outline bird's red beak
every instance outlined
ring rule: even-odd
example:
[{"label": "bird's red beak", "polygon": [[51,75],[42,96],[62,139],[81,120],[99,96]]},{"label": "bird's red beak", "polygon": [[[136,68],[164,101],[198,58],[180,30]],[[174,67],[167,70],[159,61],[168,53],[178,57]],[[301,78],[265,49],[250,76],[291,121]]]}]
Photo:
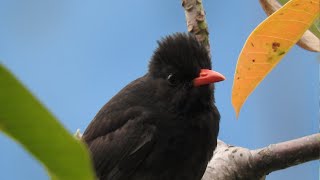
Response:
[{"label": "bird's red beak", "polygon": [[207,69],[201,69],[198,77],[193,80],[193,85],[196,87],[213,83],[225,80],[225,77],[221,74],[215,71],[214,71]]}]

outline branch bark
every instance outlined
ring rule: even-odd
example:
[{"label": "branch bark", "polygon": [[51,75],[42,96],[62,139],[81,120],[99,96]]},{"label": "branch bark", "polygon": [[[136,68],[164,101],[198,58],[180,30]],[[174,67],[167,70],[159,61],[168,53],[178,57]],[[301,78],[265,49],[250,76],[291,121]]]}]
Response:
[{"label": "branch bark", "polygon": [[316,160],[320,158],[320,133],[307,136],[298,139],[280,143],[279,144],[271,145],[267,147],[258,150],[250,151],[253,157],[252,162],[255,169],[260,171],[261,174],[269,174],[270,172],[286,168],[303,163],[313,160]]},{"label": "branch bark", "polygon": [[185,11],[186,20],[187,22],[187,26],[188,32],[195,34],[199,42],[203,43],[208,51],[210,56],[210,50],[209,35],[208,26],[206,22],[205,13],[205,11],[203,7],[202,0],[182,0],[182,5]]},{"label": "branch bark", "polygon": [[256,179],[264,180],[266,175],[274,171],[286,168],[310,161],[320,159],[320,133],[297,139],[268,146],[267,147],[255,150],[250,150],[246,148],[229,145],[218,139],[218,145],[211,160],[208,165],[202,180],[258,180]]}]

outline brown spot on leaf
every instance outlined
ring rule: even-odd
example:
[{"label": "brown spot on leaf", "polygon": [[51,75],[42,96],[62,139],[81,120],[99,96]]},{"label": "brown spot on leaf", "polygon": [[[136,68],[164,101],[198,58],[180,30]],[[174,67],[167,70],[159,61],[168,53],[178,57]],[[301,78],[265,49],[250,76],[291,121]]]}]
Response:
[{"label": "brown spot on leaf", "polygon": [[251,46],[254,47],[254,45],[251,41]]},{"label": "brown spot on leaf", "polygon": [[252,62],[255,62],[255,59],[252,59]]},{"label": "brown spot on leaf", "polygon": [[285,51],[282,51],[278,53],[278,56],[284,55],[285,53]]},{"label": "brown spot on leaf", "polygon": [[273,42],[272,44],[272,48],[274,52],[276,52],[280,46],[280,43],[278,42]]}]

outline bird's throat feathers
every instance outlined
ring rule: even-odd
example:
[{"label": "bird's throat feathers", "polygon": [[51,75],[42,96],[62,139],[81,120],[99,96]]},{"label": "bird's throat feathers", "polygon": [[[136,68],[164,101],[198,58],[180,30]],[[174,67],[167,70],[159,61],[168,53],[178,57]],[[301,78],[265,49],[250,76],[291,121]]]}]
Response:
[{"label": "bird's throat feathers", "polygon": [[172,98],[169,105],[168,106],[170,111],[179,112],[185,114],[194,113],[199,112],[200,113],[204,111],[209,111],[212,109],[214,102],[213,87],[214,89],[213,85],[205,85],[207,86],[197,87],[193,87],[192,89],[179,91],[174,94],[172,94]]}]

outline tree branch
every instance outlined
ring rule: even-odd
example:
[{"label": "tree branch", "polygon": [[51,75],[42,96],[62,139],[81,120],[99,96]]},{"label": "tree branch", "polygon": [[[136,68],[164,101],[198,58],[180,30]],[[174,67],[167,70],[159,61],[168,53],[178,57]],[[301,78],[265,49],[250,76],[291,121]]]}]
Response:
[{"label": "tree branch", "polygon": [[220,140],[218,140],[218,145],[211,160],[208,165],[205,173],[202,180],[251,180],[249,179],[256,180],[263,180],[264,178],[261,174],[257,174],[252,170],[252,166],[250,163],[252,158],[251,151],[245,148],[232,146],[227,144]]},{"label": "tree branch", "polygon": [[187,26],[188,32],[195,34],[199,42],[203,43],[208,51],[210,56],[210,52],[209,35],[208,26],[206,22],[205,13],[202,3],[202,0],[182,0],[182,5],[185,11],[186,20],[187,22]]},{"label": "tree branch", "polygon": [[270,172],[286,168],[306,162],[313,160],[316,160],[320,158],[320,133],[315,134],[297,139],[273,145],[269,145],[269,146],[261,149],[255,150],[251,152],[253,157],[252,161],[254,168],[260,171],[264,174],[269,174]]},{"label": "tree branch", "polygon": [[264,148],[255,150],[250,150],[245,148],[229,145],[219,140],[218,145],[211,160],[208,165],[202,180],[250,180],[265,179],[265,176],[271,172],[289,167],[313,160],[316,160],[320,158],[320,133],[297,139],[272,145]]}]

